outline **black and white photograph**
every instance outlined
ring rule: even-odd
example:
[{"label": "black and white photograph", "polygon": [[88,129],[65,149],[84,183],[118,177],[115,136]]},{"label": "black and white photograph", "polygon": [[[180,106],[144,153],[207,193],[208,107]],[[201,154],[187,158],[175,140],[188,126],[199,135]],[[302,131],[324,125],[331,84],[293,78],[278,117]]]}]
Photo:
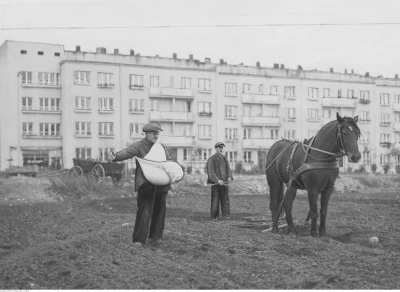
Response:
[{"label": "black and white photograph", "polygon": [[364,290],[400,290],[400,2],[393,0],[202,0],[0,0],[0,290]]}]

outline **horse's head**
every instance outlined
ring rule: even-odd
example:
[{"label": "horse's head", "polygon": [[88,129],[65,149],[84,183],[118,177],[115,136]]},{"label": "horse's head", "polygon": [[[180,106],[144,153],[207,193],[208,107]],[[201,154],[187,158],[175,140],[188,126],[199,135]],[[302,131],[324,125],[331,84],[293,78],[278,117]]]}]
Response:
[{"label": "horse's head", "polygon": [[349,117],[341,117],[337,112],[337,120],[339,123],[338,131],[338,135],[340,142],[342,148],[347,155],[349,162],[354,162],[354,163],[358,162],[361,157],[358,147],[357,141],[360,136],[360,130],[357,125],[358,120],[358,116],[353,118]]}]

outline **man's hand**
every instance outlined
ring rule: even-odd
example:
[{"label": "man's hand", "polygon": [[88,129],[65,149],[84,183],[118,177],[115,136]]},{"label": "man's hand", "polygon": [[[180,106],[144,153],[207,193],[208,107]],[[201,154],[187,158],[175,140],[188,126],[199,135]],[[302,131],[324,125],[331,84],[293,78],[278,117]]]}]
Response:
[{"label": "man's hand", "polygon": [[109,161],[113,161],[116,157],[116,153],[114,151],[110,151],[109,154]]},{"label": "man's hand", "polygon": [[221,180],[218,180],[218,184],[223,185],[225,183]]}]

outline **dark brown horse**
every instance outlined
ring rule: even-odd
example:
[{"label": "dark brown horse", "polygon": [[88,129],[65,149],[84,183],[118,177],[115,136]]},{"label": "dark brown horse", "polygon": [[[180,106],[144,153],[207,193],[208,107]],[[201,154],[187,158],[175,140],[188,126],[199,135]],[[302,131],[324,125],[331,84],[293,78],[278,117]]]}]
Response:
[{"label": "dark brown horse", "polygon": [[[357,141],[360,135],[360,131],[357,125],[358,117],[342,117],[337,113],[337,119],[324,125],[313,138],[302,143],[288,140],[281,140],[275,143],[270,149],[267,156],[267,165],[266,175],[270,191],[270,207],[273,221],[276,223],[280,212],[283,198],[284,182],[288,188],[283,204],[285,210],[289,233],[293,231],[294,227],[291,211],[294,199],[296,195],[297,189],[303,189],[308,191],[308,195],[311,220],[311,236],[317,236],[316,225],[318,215],[317,202],[319,194],[321,194],[321,202],[319,236],[326,236],[326,220],[328,204],[329,200],[334,188],[334,184],[339,172],[339,167],[337,162],[337,158],[347,155],[350,162],[358,162],[361,156],[358,149]],[[273,232],[278,232],[277,224],[274,224]],[[291,179],[290,187],[288,184]]]}]

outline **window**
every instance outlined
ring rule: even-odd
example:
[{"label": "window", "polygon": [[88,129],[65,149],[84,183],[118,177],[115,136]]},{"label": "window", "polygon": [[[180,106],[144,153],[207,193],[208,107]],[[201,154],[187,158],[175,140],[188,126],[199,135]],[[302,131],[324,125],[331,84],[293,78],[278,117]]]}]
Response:
[{"label": "window", "polygon": [[369,91],[360,91],[360,99],[365,100],[369,100]]},{"label": "window", "polygon": [[80,135],[91,135],[91,122],[75,122],[75,134]]},{"label": "window", "polygon": [[142,131],[144,124],[140,123],[130,123],[130,136],[143,136],[146,134]]},{"label": "window", "polygon": [[293,129],[287,129],[289,130],[285,130],[285,134],[284,134],[286,139],[291,140],[295,140],[296,138],[296,131]]},{"label": "window", "polygon": [[380,143],[382,143],[391,142],[390,138],[390,134],[388,133],[381,133],[380,136]]},{"label": "window", "polygon": [[183,130],[183,136],[186,137],[191,137],[192,135],[192,126],[190,125],[184,125]]},{"label": "window", "polygon": [[150,86],[153,87],[159,87],[159,76],[150,76]]},{"label": "window", "polygon": [[199,115],[210,115],[211,113],[211,102],[198,102],[198,111]]},{"label": "window", "polygon": [[308,89],[308,97],[314,99],[318,98],[318,88],[314,88],[310,87]]},{"label": "window", "polygon": [[186,161],[190,160],[191,154],[191,149],[187,148],[184,148],[183,151],[183,160]]},{"label": "window", "polygon": [[112,151],[114,151],[114,148],[99,148],[99,160],[102,161],[108,161],[109,157],[109,153]]},{"label": "window", "polygon": [[181,88],[184,89],[190,89],[191,87],[191,78],[182,77],[181,80]]},{"label": "window", "polygon": [[198,81],[198,90],[207,91],[211,91],[211,79],[207,79],[199,78]]},{"label": "window", "polygon": [[263,84],[260,84],[259,87],[259,93],[262,93],[260,94],[264,93],[264,88]]},{"label": "window", "polygon": [[400,114],[394,114],[395,121],[396,123],[400,122]]},{"label": "window", "polygon": [[139,75],[131,74],[130,77],[130,88],[133,89],[142,89],[144,87],[143,82],[143,75]]},{"label": "window", "polygon": [[243,137],[244,139],[248,139],[251,138],[251,134],[252,130],[251,128],[244,128]]},{"label": "window", "polygon": [[273,95],[277,95],[278,93],[278,86],[274,85],[271,85],[270,88],[270,94]]},{"label": "window", "polygon": [[329,109],[323,109],[323,113],[322,111],[323,115],[323,118],[331,118],[331,110]]},{"label": "window", "polygon": [[225,152],[225,155],[228,160],[228,162],[235,163],[237,162],[237,151],[229,151]]},{"label": "window", "polygon": [[347,97],[350,98],[355,98],[354,92],[355,91],[350,89],[348,90],[347,91]]},{"label": "window", "polygon": [[44,111],[60,111],[60,99],[58,98],[39,98],[40,106],[39,105],[39,110]]},{"label": "window", "polygon": [[385,114],[381,114],[381,124],[390,124],[390,114],[387,114],[383,113]]},{"label": "window", "polygon": [[288,108],[288,120],[295,120],[296,118],[296,108]]},{"label": "window", "polygon": [[359,113],[360,117],[360,121],[368,121],[370,120],[369,115],[369,111],[362,111]]},{"label": "window", "polygon": [[235,83],[225,83],[225,95],[237,95],[237,84]]},{"label": "window", "polygon": [[39,135],[42,136],[59,136],[60,134],[60,123],[39,123]]},{"label": "window", "polygon": [[60,53],[58,52],[56,52],[55,51],[54,56],[60,56]]},{"label": "window", "polygon": [[308,111],[308,118],[317,118],[318,116],[318,109],[313,109],[309,108]]},{"label": "window", "polygon": [[111,83],[112,75],[111,73],[99,73],[98,72],[97,77],[98,86],[102,87],[106,87],[113,86],[112,81]]},{"label": "window", "polygon": [[76,158],[87,159],[91,159],[91,148],[76,148]]},{"label": "window", "polygon": [[362,157],[361,155],[361,160],[364,165],[370,165],[371,163],[371,156],[370,151],[365,151],[361,153]]},{"label": "window", "polygon": [[237,117],[237,106],[226,105],[225,108],[225,117]]},{"label": "window", "polygon": [[341,98],[342,96],[342,91],[340,88],[338,91],[338,98]]},{"label": "window", "polygon": [[389,105],[389,93],[381,93],[380,96],[380,105]]},{"label": "window", "polygon": [[324,88],[323,91],[323,97],[325,98],[326,97],[330,97],[330,89],[328,88]]},{"label": "window", "polygon": [[238,139],[238,129],[234,128],[225,128],[225,139]]},{"label": "window", "polygon": [[317,134],[318,130],[309,130],[308,132],[308,136],[311,137],[315,136]]},{"label": "window", "polygon": [[381,165],[386,164],[388,163],[390,159],[388,154],[380,154],[380,163]]},{"label": "window", "polygon": [[243,158],[245,163],[252,163],[253,161],[251,159],[251,151],[244,151],[244,153]]},{"label": "window", "polygon": [[274,129],[268,129],[266,132],[266,138],[269,139],[278,139],[279,129],[278,129],[272,128]]},{"label": "window", "polygon": [[74,71],[74,84],[86,85],[90,84],[90,72],[84,71]]},{"label": "window", "polygon": [[211,156],[211,151],[213,150],[209,149],[201,149],[200,156],[200,160],[207,161]]},{"label": "window", "polygon": [[42,51],[38,51],[38,55],[44,55],[44,52]]},{"label": "window", "polygon": [[32,72],[23,71],[25,72],[21,72],[22,78],[22,84],[32,84]]},{"label": "window", "polygon": [[251,91],[251,84],[245,83],[243,83],[243,93],[250,93]]},{"label": "window", "polygon": [[365,143],[369,143],[370,141],[370,132],[368,131],[363,131],[362,135],[360,137],[360,142]]},{"label": "window", "polygon": [[211,125],[198,125],[198,136],[201,137],[211,137]]},{"label": "window", "polygon": [[33,123],[31,122],[23,122],[22,125],[22,135],[33,135]]},{"label": "window", "polygon": [[91,108],[91,97],[80,96],[76,96],[75,99],[75,109],[78,110],[90,110]]},{"label": "window", "polygon": [[395,133],[395,138],[394,142],[396,143],[400,143],[400,133]]},{"label": "window", "polygon": [[22,50],[21,49],[20,54],[27,54],[27,51],[26,50]]},{"label": "window", "polygon": [[112,136],[114,135],[113,130],[113,123],[111,122],[99,122],[99,135],[102,136]]},{"label": "window", "polygon": [[285,97],[289,97],[294,98],[295,96],[295,86],[285,86],[284,89],[284,95]]},{"label": "window", "polygon": [[106,98],[99,98],[99,111],[113,111],[113,98],[108,98],[104,97]]},{"label": "window", "polygon": [[395,104],[399,104],[400,102],[400,94],[395,94],[394,97],[394,102]]},{"label": "window", "polygon": [[38,72],[38,83],[42,85],[60,85],[60,74],[58,73],[39,72]]},{"label": "window", "polygon": [[152,100],[151,103],[151,111],[159,112],[159,100]]},{"label": "window", "polygon": [[32,110],[32,102],[33,98],[31,97],[22,97],[22,110],[24,111],[28,110]]},{"label": "window", "polygon": [[129,111],[134,112],[144,112],[144,99],[130,99],[130,107]]}]

